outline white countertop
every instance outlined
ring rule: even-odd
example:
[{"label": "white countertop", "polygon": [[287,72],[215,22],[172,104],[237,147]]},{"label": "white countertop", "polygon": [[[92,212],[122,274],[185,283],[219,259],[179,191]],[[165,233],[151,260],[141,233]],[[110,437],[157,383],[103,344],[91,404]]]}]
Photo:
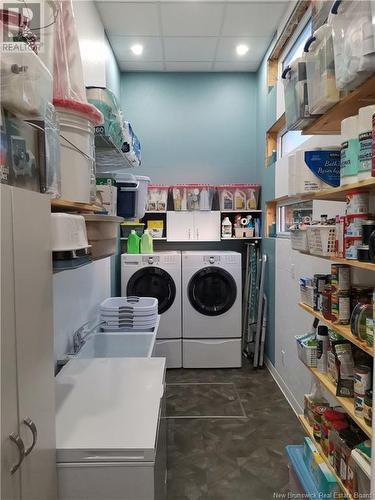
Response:
[{"label": "white countertop", "polygon": [[162,395],[164,391],[165,358],[95,358],[70,360],[56,378],[56,432],[57,462],[153,461],[155,456],[157,428]]}]

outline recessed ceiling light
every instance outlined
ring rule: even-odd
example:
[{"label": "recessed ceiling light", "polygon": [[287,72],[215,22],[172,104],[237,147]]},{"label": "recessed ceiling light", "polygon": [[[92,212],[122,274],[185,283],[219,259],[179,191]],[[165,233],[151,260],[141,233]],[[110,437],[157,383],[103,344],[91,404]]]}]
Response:
[{"label": "recessed ceiling light", "polygon": [[240,44],[236,46],[236,51],[239,56],[243,56],[244,55],[249,51],[249,47],[247,45],[243,44]]},{"label": "recessed ceiling light", "polygon": [[143,51],[143,45],[139,44],[135,44],[131,46],[131,50],[135,56],[136,54],[137,56],[142,55]]}]

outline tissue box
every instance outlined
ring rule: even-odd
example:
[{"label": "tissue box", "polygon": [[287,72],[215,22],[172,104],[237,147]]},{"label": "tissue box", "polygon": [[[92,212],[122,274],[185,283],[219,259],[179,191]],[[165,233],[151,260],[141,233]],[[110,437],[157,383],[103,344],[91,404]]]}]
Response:
[{"label": "tissue box", "polygon": [[313,442],[310,438],[305,437],[304,442],[304,461],[308,469],[319,492],[327,495],[327,498],[335,498],[335,493],[339,493],[339,486],[334,476],[322,458]]}]

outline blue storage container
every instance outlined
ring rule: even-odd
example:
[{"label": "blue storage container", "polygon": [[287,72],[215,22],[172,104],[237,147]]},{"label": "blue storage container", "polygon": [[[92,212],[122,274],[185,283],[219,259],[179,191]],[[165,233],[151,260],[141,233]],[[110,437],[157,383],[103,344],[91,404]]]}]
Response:
[{"label": "blue storage container", "polygon": [[312,477],[304,461],[304,445],[288,445],[286,448],[286,453],[289,464],[289,486],[291,493],[306,495],[306,498],[320,498],[318,489],[316,487]]}]

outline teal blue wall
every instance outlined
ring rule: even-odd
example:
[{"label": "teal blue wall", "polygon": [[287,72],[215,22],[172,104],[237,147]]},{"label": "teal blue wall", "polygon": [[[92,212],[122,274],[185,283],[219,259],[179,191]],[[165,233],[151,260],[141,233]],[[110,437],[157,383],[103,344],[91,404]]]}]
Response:
[{"label": "teal blue wall", "polygon": [[[265,202],[275,198],[275,165],[266,168],[264,163],[265,157],[265,140],[266,130],[276,121],[276,103],[275,88],[269,89],[267,83],[267,61],[269,49],[257,73],[257,155],[258,177],[262,187],[262,208],[265,214]],[[275,239],[271,238],[264,238],[262,241],[262,252],[267,255],[267,264],[265,282],[265,291],[268,301],[268,328],[265,349],[266,355],[273,364],[275,359],[275,243]]]},{"label": "teal blue wall", "polygon": [[123,73],[121,81],[121,103],[126,117],[131,123],[142,144],[142,166],[138,173],[151,176],[153,182],[169,183],[184,182],[208,182],[215,183],[257,181],[256,152],[256,109],[257,85],[255,73]]}]

